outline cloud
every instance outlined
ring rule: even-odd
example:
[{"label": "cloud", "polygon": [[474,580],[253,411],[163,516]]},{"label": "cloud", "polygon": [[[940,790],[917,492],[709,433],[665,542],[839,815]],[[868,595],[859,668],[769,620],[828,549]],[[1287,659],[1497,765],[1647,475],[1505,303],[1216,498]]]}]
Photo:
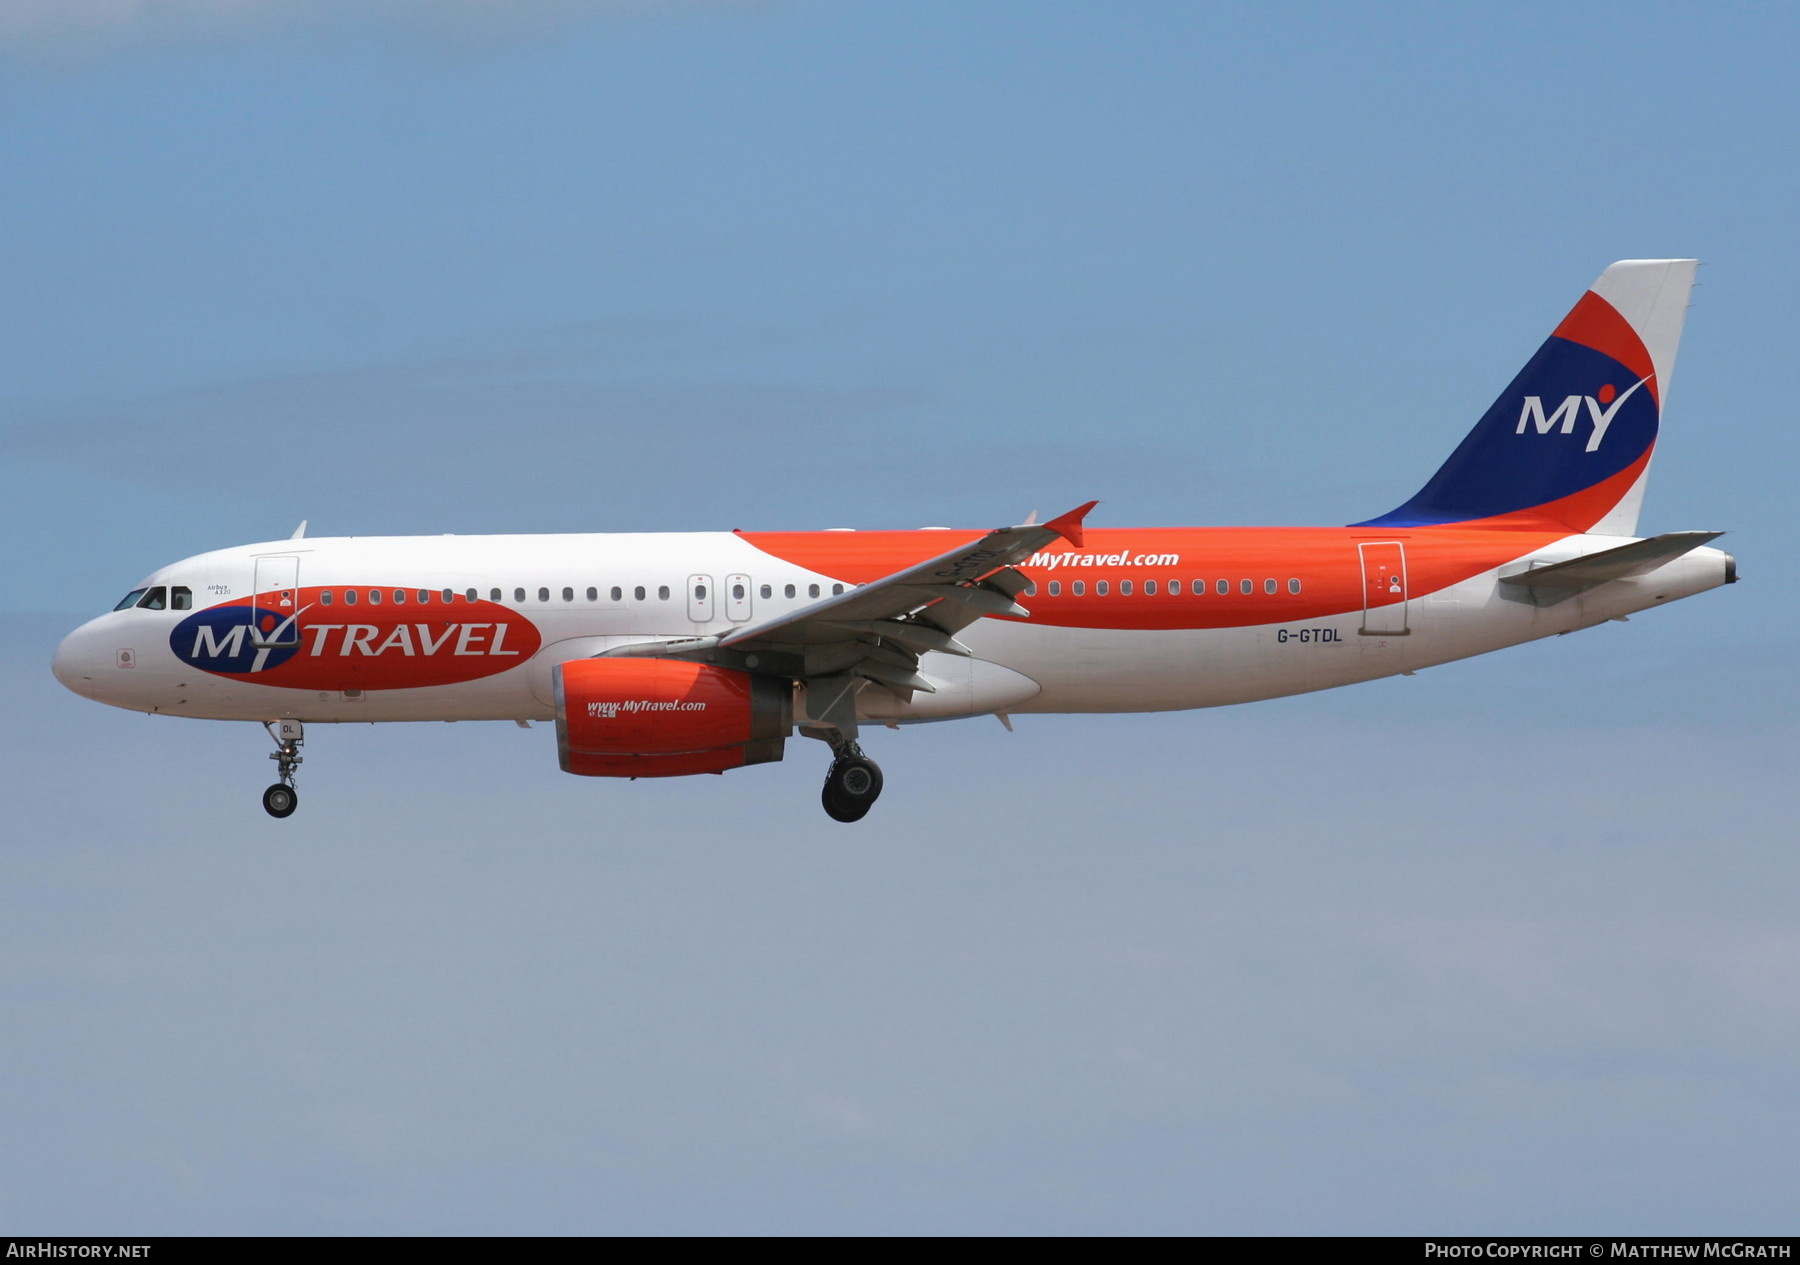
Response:
[{"label": "cloud", "polygon": [[[449,363],[273,377],[138,400],[59,410],[22,419],[0,442],[5,451],[171,488],[260,488],[278,504],[297,491],[314,508],[342,507],[330,516],[345,530],[367,531],[376,523],[448,529],[456,524],[434,523],[453,503],[492,523],[526,507],[539,520],[563,517],[555,506],[581,507],[593,523],[729,528],[719,515],[782,502],[790,478],[826,477],[848,451],[867,453],[911,397],[902,390],[879,387],[840,389],[720,378],[674,381],[563,380]],[[682,523],[663,520],[692,491]],[[323,531],[326,515],[303,509]]]},{"label": "cloud", "polygon": [[366,368],[275,375],[157,394],[50,407],[0,406],[0,453],[182,494],[203,485],[224,496],[250,495],[263,516],[310,520],[316,534],[425,531],[686,530],[753,528],[992,526],[1036,511],[1049,516],[1093,496],[1119,501],[1111,513],[1181,518],[1178,506],[1208,518],[1217,486],[1193,473],[1196,454],[1134,441],[1011,440],[978,426],[932,388],[909,382],[818,383],[757,363],[790,336],[776,329],[720,332],[655,317],[590,322],[542,332],[526,345]]}]

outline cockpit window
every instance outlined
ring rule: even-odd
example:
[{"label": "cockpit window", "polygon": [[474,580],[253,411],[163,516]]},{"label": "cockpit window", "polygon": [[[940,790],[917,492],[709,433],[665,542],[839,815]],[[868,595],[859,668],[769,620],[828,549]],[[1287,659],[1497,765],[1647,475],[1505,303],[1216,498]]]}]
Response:
[{"label": "cockpit window", "polygon": [[119,611],[135,607],[148,590],[144,589],[134,589],[121,599],[112,610]]},{"label": "cockpit window", "polygon": [[140,609],[161,610],[166,608],[167,598],[165,586],[155,586],[147,591],[137,604]]},{"label": "cockpit window", "polygon": [[191,589],[185,586],[172,586],[171,591],[171,610],[192,610],[193,602]]}]

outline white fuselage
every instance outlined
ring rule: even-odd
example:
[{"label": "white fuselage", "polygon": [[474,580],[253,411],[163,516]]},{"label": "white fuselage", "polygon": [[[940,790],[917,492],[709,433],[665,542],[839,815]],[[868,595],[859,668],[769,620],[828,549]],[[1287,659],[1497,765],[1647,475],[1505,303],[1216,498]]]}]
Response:
[{"label": "white fuselage", "polygon": [[[138,587],[191,593],[186,609],[123,608],[71,632],[56,654],[57,677],[84,696],[131,710],[213,719],[314,721],[545,720],[554,717],[553,666],[628,643],[718,634],[790,613],[859,581],[780,557],[738,533],[322,538],[271,542],[201,554],[159,570]],[[1035,582],[1028,620],[984,618],[959,634],[973,657],[927,653],[919,669],[938,689],[906,700],[880,687],[864,688],[857,705],[863,719],[904,722],[993,713],[1146,711],[1210,707],[1327,688],[1408,671],[1595,624],[1713,588],[1729,580],[1730,556],[1714,548],[1698,548],[1646,574],[1609,582],[1564,600],[1540,605],[1498,581],[1501,574],[1614,548],[1631,538],[1577,535],[1484,542],[1492,563],[1438,588],[1415,582],[1391,602],[1368,598],[1355,542],[1397,538],[1421,571],[1436,545],[1432,530],[1378,533],[1320,529],[1250,529],[1213,540],[1184,528],[1180,533],[1134,532],[1129,543],[1175,541],[1167,550],[1120,550],[1115,568],[1023,570]],[[266,594],[278,586],[305,607],[286,652],[311,675],[294,686],[250,657],[229,661],[245,671],[197,668],[194,656],[218,651],[225,633],[201,629],[175,636],[197,612]],[[1115,576],[1106,594],[1049,593],[1049,580],[1074,575]],[[1294,611],[1292,603],[1331,586],[1360,595],[1331,609]],[[1286,532],[1297,541],[1291,566],[1266,563]],[[943,548],[944,536],[923,532],[883,534],[920,538],[916,554]],[[1135,556],[1182,557],[1180,565],[1137,565]],[[1258,556],[1255,564],[1233,563],[1239,540]]]}]

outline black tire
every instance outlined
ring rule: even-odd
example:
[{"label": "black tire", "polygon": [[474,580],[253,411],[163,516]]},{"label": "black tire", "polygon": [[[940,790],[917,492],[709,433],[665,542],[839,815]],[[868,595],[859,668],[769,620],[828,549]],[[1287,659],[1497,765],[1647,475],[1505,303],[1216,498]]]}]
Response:
[{"label": "black tire", "polygon": [[278,783],[267,788],[262,797],[262,803],[265,810],[272,818],[283,819],[292,815],[297,807],[297,793],[294,788]]},{"label": "black tire", "polygon": [[829,771],[821,796],[822,805],[829,816],[838,821],[848,823],[860,820],[866,815],[881,793],[883,780],[879,767],[864,756],[834,762]]}]

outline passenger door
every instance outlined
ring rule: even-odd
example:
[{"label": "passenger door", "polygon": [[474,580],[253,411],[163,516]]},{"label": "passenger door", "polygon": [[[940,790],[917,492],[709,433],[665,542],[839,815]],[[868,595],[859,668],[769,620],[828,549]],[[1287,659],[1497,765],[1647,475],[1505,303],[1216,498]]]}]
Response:
[{"label": "passenger door", "polygon": [[294,617],[298,610],[299,583],[298,578],[299,556],[257,556],[254,571],[254,591],[257,607],[274,615],[276,620],[267,628],[262,627],[266,620],[259,617],[251,631],[252,643],[262,647],[282,647],[298,645],[300,640],[299,627]]}]

